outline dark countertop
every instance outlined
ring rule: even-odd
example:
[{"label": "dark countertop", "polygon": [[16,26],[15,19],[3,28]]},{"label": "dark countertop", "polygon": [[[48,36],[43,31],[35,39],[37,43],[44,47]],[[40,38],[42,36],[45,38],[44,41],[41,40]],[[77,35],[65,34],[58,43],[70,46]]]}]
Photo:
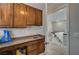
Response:
[{"label": "dark countertop", "polygon": [[43,35],[32,35],[30,36],[17,37],[14,37],[12,42],[8,42],[0,44],[0,48],[2,48],[14,45],[19,44],[26,42],[27,42],[40,39],[46,37]]},{"label": "dark countertop", "polygon": [[41,37],[45,37],[45,35],[39,34],[35,35],[24,36],[14,37],[12,37],[12,39],[16,39],[27,38],[31,37],[36,38]]}]

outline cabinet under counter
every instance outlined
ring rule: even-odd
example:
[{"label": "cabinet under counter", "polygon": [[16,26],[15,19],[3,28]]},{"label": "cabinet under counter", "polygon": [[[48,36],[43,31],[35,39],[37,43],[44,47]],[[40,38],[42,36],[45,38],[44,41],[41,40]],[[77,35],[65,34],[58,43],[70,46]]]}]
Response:
[{"label": "cabinet under counter", "polygon": [[0,44],[0,55],[16,55],[16,51],[22,48],[25,50],[25,55],[37,55],[44,52],[45,48],[45,43],[44,45],[45,41],[45,37],[43,36],[38,37],[40,38],[36,38],[36,39],[31,36],[32,37],[26,37],[18,38],[14,38],[16,39],[11,42],[7,42],[7,43]]}]

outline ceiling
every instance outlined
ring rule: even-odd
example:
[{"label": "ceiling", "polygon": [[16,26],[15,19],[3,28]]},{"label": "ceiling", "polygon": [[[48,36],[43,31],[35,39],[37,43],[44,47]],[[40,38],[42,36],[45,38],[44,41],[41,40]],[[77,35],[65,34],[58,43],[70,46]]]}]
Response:
[{"label": "ceiling", "polygon": [[39,9],[44,10],[45,6],[45,3],[24,3],[27,5],[34,7]]},{"label": "ceiling", "polygon": [[[62,8],[65,6],[65,3],[47,3],[47,13],[49,14],[53,13]],[[39,9],[44,10],[45,10],[45,3],[24,3],[26,4]]]},{"label": "ceiling", "polygon": [[65,4],[63,3],[48,3],[47,6],[47,13],[50,14],[57,11],[58,10],[65,7]]}]

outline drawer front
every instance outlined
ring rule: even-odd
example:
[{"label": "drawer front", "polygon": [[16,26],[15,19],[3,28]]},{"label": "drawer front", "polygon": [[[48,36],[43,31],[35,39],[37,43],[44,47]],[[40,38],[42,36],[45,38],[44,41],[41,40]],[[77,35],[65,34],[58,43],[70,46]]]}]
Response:
[{"label": "drawer front", "polygon": [[3,51],[5,52],[0,52],[0,55],[15,55],[15,51]]},{"label": "drawer front", "polygon": [[37,49],[37,44],[32,44],[34,45],[27,46],[27,51],[31,51]]},{"label": "drawer front", "polygon": [[14,50],[14,46],[8,46],[10,47],[5,47],[0,49],[0,52],[5,51]]},{"label": "drawer front", "polygon": [[37,44],[39,42],[36,40],[28,42],[27,41],[27,46],[30,45]]},{"label": "drawer front", "polygon": [[35,50],[33,50],[26,53],[29,55],[37,55],[38,54],[37,51],[38,53],[37,49]]},{"label": "drawer front", "polygon": [[0,49],[0,55],[15,55],[15,51],[14,46],[10,46],[8,47],[7,47]]},{"label": "drawer front", "polygon": [[45,42],[45,40],[43,39],[39,39],[38,42]]},{"label": "drawer front", "polygon": [[26,47],[27,45],[27,43],[21,43],[23,44],[18,44],[14,46],[15,49],[22,48],[22,47]]}]

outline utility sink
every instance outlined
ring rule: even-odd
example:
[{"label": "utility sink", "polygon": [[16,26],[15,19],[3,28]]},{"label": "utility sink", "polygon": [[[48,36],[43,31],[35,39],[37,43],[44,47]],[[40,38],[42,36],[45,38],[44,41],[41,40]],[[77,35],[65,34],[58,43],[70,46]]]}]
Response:
[{"label": "utility sink", "polygon": [[41,38],[43,36],[39,34],[35,35],[32,37],[35,39]]}]

